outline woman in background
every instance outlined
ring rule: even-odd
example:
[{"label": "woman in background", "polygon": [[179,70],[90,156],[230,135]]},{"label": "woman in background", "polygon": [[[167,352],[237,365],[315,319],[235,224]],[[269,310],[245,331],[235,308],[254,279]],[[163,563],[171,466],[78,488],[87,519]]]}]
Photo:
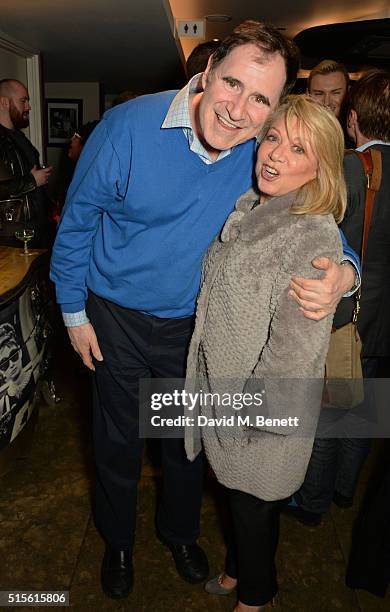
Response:
[{"label": "woman in background", "polygon": [[68,158],[76,164],[81,154],[82,150],[86,143],[89,137],[96,126],[100,122],[97,120],[95,121],[89,122],[79,127],[74,133],[70,140],[68,152]]},{"label": "woman in background", "polygon": [[[60,219],[61,213],[65,202],[67,191],[71,182],[76,164],[87,141],[99,121],[96,120],[80,126],[74,133],[69,142],[69,146],[66,158],[61,165],[62,170],[59,173],[59,178],[56,193],[53,199],[53,217],[57,224]],[[72,161],[71,165],[68,160]]]}]

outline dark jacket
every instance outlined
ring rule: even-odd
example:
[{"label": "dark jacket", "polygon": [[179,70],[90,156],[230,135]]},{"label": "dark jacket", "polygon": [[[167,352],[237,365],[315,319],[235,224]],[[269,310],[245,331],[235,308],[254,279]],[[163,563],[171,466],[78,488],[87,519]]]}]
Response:
[{"label": "dark jacket", "polygon": [[34,165],[39,166],[39,153],[29,140],[20,132],[17,133],[23,144],[23,148],[19,147],[12,136],[12,131],[6,128],[0,124],[0,244],[5,244],[13,246],[21,246],[14,237],[15,231],[23,226],[32,227],[35,231],[35,237],[31,244],[36,247],[46,247],[51,244],[53,236],[53,226],[50,216],[50,201],[46,193],[46,189],[42,187],[37,187],[35,180],[30,171]]},{"label": "dark jacket", "polygon": [[389,440],[385,440],[383,452],[379,457],[376,468],[370,478],[370,482],[358,517],[354,526],[350,555],[346,578],[346,583],[350,588],[359,589],[364,589],[380,597],[385,597],[390,581],[390,529],[389,525],[390,507],[390,451]]},{"label": "dark jacket", "polygon": [[12,178],[0,179],[0,205],[5,201],[16,199],[36,189],[37,186],[33,175],[30,173],[26,175],[18,176]]},{"label": "dark jacket", "polygon": [[[362,291],[361,308],[358,320],[358,327],[363,343],[363,357],[390,356],[390,315],[389,311],[390,287],[390,146],[382,145],[374,145],[382,154],[382,178],[380,188],[375,197],[374,207],[362,273]],[[357,155],[350,154],[345,157],[344,165],[345,175],[348,191],[348,201],[346,214],[341,226],[350,245],[357,253],[361,254],[361,249],[366,191],[366,180],[361,162]],[[337,309],[334,321],[335,326],[339,327],[351,320],[354,303],[354,298],[344,298],[340,303]]]}]

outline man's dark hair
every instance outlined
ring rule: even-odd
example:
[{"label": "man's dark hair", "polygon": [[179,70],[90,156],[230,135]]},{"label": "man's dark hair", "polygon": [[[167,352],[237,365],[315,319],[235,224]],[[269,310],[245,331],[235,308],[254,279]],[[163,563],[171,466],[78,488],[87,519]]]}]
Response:
[{"label": "man's dark hair", "polygon": [[77,133],[80,137],[81,143],[84,146],[92,132],[95,128],[99,122],[99,120],[95,120],[82,125],[77,129]]},{"label": "man's dark hair", "polygon": [[310,87],[312,78],[317,75],[327,75],[332,73],[339,72],[343,74],[345,78],[347,90],[348,88],[350,79],[349,74],[344,64],[341,63],[334,60],[326,59],[315,66],[310,72],[307,82],[307,89],[310,93]]},{"label": "man's dark hair", "polygon": [[186,64],[186,70],[188,79],[192,78],[194,75],[202,72],[206,69],[209,57],[220,45],[220,41],[205,41],[207,42],[201,43],[194,48],[188,58]]},{"label": "man's dark hair", "polygon": [[225,38],[213,54],[211,62],[211,71],[235,48],[242,45],[251,44],[255,45],[264,53],[270,55],[278,52],[284,60],[286,69],[286,81],[281,94],[282,100],[291,90],[296,81],[300,57],[299,50],[295,43],[289,40],[277,29],[272,25],[252,20],[247,20],[242,23],[233,30],[232,34]]},{"label": "man's dark hair", "polygon": [[112,101],[111,107],[114,107],[127,101],[135,98],[138,97],[138,94],[134,92],[129,90],[125,90],[116,96]]},{"label": "man's dark hair", "polygon": [[347,106],[348,112],[353,109],[356,113],[360,132],[368,139],[379,139],[390,143],[390,73],[384,70],[374,69],[367,72],[352,86],[347,99]]}]

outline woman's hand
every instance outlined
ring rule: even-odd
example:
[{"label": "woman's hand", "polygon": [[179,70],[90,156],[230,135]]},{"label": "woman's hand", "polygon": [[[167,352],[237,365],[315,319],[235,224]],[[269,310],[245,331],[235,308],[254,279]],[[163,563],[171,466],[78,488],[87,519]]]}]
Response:
[{"label": "woman's hand", "polygon": [[351,289],[355,281],[355,271],[352,265],[348,264],[340,265],[325,257],[317,257],[312,262],[313,267],[324,271],[326,275],[321,279],[308,279],[300,277],[292,277],[289,294],[299,305],[302,312],[307,318],[318,321],[334,312],[342,296]]}]

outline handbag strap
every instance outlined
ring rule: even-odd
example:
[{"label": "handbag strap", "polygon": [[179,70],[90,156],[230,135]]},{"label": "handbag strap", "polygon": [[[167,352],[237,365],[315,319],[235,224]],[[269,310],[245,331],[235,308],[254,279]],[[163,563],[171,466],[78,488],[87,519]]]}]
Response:
[{"label": "handbag strap", "polygon": [[[382,156],[379,150],[369,148],[361,152],[355,151],[359,158],[362,164],[367,183],[366,188],[366,196],[364,214],[363,234],[361,252],[361,269],[363,272],[363,266],[372,216],[374,205],[375,194],[379,190],[382,176]],[[353,322],[356,324],[358,314],[360,310],[361,290],[361,285],[356,295],[356,300],[353,318]]]},{"label": "handbag strap", "polygon": [[382,160],[380,151],[368,149],[362,152],[356,152],[362,163],[367,182],[364,221],[363,235],[361,255],[361,269],[363,265],[373,210],[375,194],[379,189],[381,181],[382,171]]}]

